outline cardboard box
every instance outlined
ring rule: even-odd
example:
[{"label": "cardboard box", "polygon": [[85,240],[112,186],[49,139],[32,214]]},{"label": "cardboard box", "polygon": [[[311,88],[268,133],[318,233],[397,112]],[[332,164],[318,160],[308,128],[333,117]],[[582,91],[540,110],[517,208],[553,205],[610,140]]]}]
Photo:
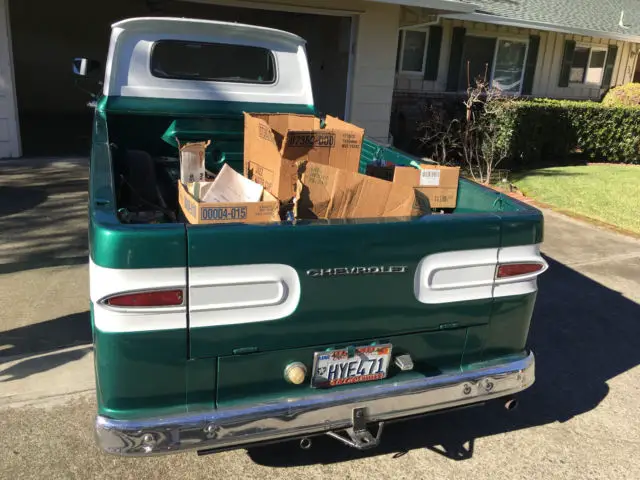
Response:
[{"label": "cardboard box", "polygon": [[306,161],[327,165],[352,172],[358,172],[360,156],[365,130],[330,116],[325,118],[325,128],[321,129],[319,119],[313,115],[244,113],[244,175],[262,185],[280,200],[286,202],[294,198],[299,166]]},{"label": "cardboard box", "polygon": [[[195,188],[190,188],[179,181],[179,204],[184,215],[191,224],[258,223],[280,221],[278,200],[266,190],[235,172],[229,167],[225,165],[214,182],[202,182]],[[255,196],[256,190],[253,186],[257,186],[261,189],[258,201],[237,201],[248,195]],[[243,187],[244,181],[253,184],[249,189]],[[201,194],[200,199],[191,194],[190,190]],[[204,199],[214,199],[219,201],[208,202]],[[240,177],[241,181],[237,181],[234,176]]]},{"label": "cardboard box", "polygon": [[431,213],[427,198],[412,187],[399,184],[309,161],[305,166],[300,178],[296,198],[296,218],[320,218],[324,219],[339,218],[373,218],[418,216]]},{"label": "cardboard box", "polygon": [[205,180],[205,155],[206,149],[209,145],[210,141],[204,142],[191,142],[179,146],[180,158],[180,180],[185,184],[196,182],[201,182]]},{"label": "cardboard box", "polygon": [[457,196],[460,168],[436,165],[420,165],[420,168],[395,166],[385,167],[369,166],[366,173],[375,177],[392,181],[397,184],[414,187],[428,197],[431,207],[435,209],[440,208],[455,208],[457,201]]}]

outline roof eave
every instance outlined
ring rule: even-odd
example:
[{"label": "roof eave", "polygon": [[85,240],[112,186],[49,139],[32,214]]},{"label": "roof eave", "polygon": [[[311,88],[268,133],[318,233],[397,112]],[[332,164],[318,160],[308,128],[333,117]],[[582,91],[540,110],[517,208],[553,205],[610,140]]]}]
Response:
[{"label": "roof eave", "polygon": [[472,21],[486,23],[508,26],[572,34],[617,40],[628,42],[640,43],[640,36],[631,34],[627,35],[619,32],[607,32],[552,24],[541,22],[503,17],[494,15],[478,13],[460,14],[455,13],[453,14],[444,14],[440,16],[443,18]]},{"label": "roof eave", "polygon": [[369,0],[379,3],[383,3],[392,4],[410,7],[420,7],[438,11],[462,13],[470,13],[475,11],[480,7],[471,3],[466,3],[456,0]]}]

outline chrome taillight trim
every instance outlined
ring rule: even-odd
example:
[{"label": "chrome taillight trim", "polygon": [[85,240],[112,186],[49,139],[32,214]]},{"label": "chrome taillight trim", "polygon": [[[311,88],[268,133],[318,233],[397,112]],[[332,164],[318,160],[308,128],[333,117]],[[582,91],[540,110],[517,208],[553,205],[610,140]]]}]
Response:
[{"label": "chrome taillight trim", "polygon": [[[115,311],[123,312],[124,311],[131,311],[139,313],[142,313],[146,311],[162,311],[167,312],[184,310],[187,304],[187,293],[185,288],[181,286],[176,286],[172,287],[167,287],[147,289],[127,290],[110,294],[98,300],[97,303],[104,308]],[[108,304],[108,300],[121,296],[170,291],[174,291],[178,290],[182,292],[182,303],[177,305],[163,306],[119,306]]]}]

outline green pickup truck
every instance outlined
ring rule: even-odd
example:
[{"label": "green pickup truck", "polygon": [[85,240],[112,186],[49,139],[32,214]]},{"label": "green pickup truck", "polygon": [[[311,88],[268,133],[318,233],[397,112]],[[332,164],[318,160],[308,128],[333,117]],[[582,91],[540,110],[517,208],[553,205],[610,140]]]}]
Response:
[{"label": "green pickup truck", "polygon": [[[103,451],[121,455],[145,456],[193,449],[206,453],[295,439],[308,449],[314,436],[325,434],[360,450],[379,444],[385,422],[500,399],[509,408],[515,405],[514,395],[534,383],[534,355],[525,347],[537,292],[536,277],[548,268],[539,250],[543,237],[543,216],[538,210],[472,182],[460,179],[456,209],[422,217],[345,220],[292,220],[262,224],[191,225],[181,218],[177,190],[180,166],[175,141],[212,140],[206,154],[206,169],[215,173],[225,163],[242,173],[243,155],[243,112],[315,113],[304,40],[287,32],[241,24],[174,18],[134,18],[113,25],[101,96],[96,97],[90,169],[90,292],[97,392],[96,439]],[[365,138],[359,163],[362,174],[370,163],[389,162],[407,166],[417,159]],[[95,65],[87,59],[76,59],[73,66],[79,75],[89,74]]]}]

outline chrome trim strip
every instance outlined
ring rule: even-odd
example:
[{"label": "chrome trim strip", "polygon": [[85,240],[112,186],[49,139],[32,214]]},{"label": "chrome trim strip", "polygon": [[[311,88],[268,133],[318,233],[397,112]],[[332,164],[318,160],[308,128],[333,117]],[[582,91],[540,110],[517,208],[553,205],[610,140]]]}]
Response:
[{"label": "chrome trim strip", "polygon": [[382,421],[480,402],[522,391],[535,382],[535,362],[533,352],[522,356],[503,358],[500,363],[485,364],[471,370],[412,380],[347,390],[343,389],[279,402],[251,405],[176,416],[134,420],[116,420],[100,416],[96,420],[96,439],[101,448],[108,453],[130,456],[142,456],[175,452],[191,449],[241,448],[245,444],[319,433],[351,427],[353,408],[367,407],[367,422]]}]

